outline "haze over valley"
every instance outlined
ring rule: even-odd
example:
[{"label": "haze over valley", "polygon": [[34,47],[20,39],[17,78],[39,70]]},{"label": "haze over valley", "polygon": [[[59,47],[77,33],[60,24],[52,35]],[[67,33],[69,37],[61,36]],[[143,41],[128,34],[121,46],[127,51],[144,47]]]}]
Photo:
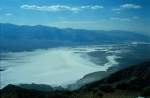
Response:
[{"label": "haze over valley", "polygon": [[[1,72],[0,70],[1,76],[1,88],[4,87],[9,84],[17,84],[15,85],[24,84],[29,84],[33,83],[38,84],[46,84],[50,85],[54,87],[62,86],[62,87],[66,88],[70,85],[74,84],[79,85],[79,87],[93,81],[95,81],[102,78],[106,75],[118,70],[121,68],[127,67],[127,65],[135,64],[149,60],[150,56],[149,54],[150,44],[148,43],[129,43],[127,44],[122,44],[100,45],[89,45],[85,46],[67,47],[63,47],[44,49],[38,49],[30,51],[8,52],[2,52],[1,55]],[[94,72],[103,72],[104,74],[100,76],[95,75],[91,81],[90,79],[85,81],[83,77]],[[83,79],[81,82],[81,83],[76,82],[81,79]]]}]

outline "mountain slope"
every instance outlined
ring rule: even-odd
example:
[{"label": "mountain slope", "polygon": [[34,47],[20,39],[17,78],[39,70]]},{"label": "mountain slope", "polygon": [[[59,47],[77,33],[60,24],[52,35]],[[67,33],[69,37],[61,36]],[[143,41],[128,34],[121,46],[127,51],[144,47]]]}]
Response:
[{"label": "mountain slope", "polygon": [[88,84],[81,88],[81,90],[92,89],[106,85],[108,85],[114,88],[120,89],[123,90],[135,90],[133,91],[137,90],[139,91],[148,86],[150,86],[150,62],[145,62],[143,63],[129,67],[130,68],[123,69],[117,72],[110,75],[110,76],[99,81],[94,82],[90,84]]}]

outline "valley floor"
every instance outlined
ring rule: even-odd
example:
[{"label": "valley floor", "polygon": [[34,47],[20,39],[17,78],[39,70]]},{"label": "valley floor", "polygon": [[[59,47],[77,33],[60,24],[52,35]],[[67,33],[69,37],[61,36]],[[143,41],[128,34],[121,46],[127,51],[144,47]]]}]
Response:
[{"label": "valley floor", "polygon": [[[142,63],[132,66],[129,67],[112,74],[109,76],[99,81],[94,82],[81,87],[80,89],[73,91],[64,90],[58,91],[59,90],[51,91],[40,91],[31,89],[27,89],[14,85],[9,84],[7,86],[0,90],[0,94],[1,98],[150,98],[150,61]],[[138,97],[140,96],[145,96],[143,97]]]}]

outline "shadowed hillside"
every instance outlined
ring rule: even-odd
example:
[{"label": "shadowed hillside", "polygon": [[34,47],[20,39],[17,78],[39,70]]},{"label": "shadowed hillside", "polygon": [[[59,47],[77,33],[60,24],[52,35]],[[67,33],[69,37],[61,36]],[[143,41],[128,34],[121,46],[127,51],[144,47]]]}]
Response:
[{"label": "shadowed hillside", "polygon": [[106,87],[106,88],[111,86],[112,90],[110,89],[106,89],[106,93],[107,91],[108,90],[113,91],[113,88],[121,90],[138,91],[140,91],[146,87],[148,87],[150,84],[150,62],[144,62],[146,63],[142,63],[138,65],[134,65],[130,67],[119,71],[110,75],[110,76],[99,81],[94,82],[90,84],[86,85],[79,90],[88,90],[100,88],[102,87],[102,89]]}]

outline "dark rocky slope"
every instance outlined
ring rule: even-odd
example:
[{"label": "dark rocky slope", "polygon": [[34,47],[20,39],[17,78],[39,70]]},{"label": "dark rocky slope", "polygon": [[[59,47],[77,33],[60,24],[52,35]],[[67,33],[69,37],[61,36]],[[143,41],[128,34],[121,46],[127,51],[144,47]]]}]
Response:
[{"label": "dark rocky slope", "polygon": [[108,77],[96,82],[91,83],[91,84],[86,85],[80,89],[83,89],[81,90],[92,89],[99,87],[97,86],[105,85],[109,85],[116,88],[126,90],[124,89],[129,90],[137,90],[135,89],[139,90],[149,85],[150,85],[150,62],[146,62],[136,65],[134,65],[128,68],[124,69],[121,70],[117,72],[112,74]]}]

